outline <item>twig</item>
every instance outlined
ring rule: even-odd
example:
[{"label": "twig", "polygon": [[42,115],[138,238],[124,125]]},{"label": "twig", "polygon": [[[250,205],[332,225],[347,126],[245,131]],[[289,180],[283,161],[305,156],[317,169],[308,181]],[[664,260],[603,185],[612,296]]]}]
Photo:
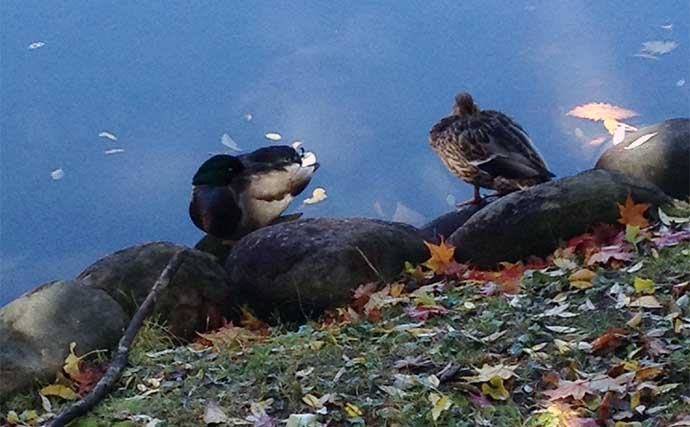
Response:
[{"label": "twig", "polygon": [[120,377],[122,372],[128,361],[128,356],[132,343],[143,323],[153,309],[159,293],[166,288],[184,261],[189,251],[183,249],[174,254],[149,292],[146,298],[132,318],[125,332],[118,343],[117,351],[105,374],[87,396],[61,413],[50,423],[47,427],[63,427],[74,419],[87,413],[102,400]]},{"label": "twig", "polygon": [[386,283],[385,279],[379,271],[373,265],[365,254],[359,247],[355,246],[355,248],[359,253],[367,264],[373,271],[378,277],[381,281],[382,283]]}]

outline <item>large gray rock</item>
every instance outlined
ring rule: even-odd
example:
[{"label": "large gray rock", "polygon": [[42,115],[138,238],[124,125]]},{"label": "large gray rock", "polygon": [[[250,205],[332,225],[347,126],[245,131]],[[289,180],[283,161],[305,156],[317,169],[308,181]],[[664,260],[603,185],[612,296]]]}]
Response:
[{"label": "large gray rock", "polygon": [[574,176],[541,184],[522,191],[509,194],[490,204],[476,213],[450,236],[449,242],[456,247],[456,259],[460,261],[471,261],[485,267],[491,267],[502,261],[515,261],[532,255],[545,256],[558,247],[559,242],[585,232],[592,226],[599,223],[616,223],[619,216],[617,203],[623,204],[629,193],[636,203],[650,203],[654,205],[664,205],[671,202],[671,198],[657,187],[647,181],[618,173],[601,170],[590,170]]},{"label": "large gray rock", "polygon": [[379,280],[377,273],[366,263],[365,256],[386,281],[401,273],[405,261],[419,262],[428,258],[428,252],[415,228],[404,224],[358,218],[348,219],[309,219],[275,225],[253,232],[242,239],[232,250],[226,263],[231,282],[237,289],[241,297],[259,316],[273,320],[276,314],[281,320],[302,320],[321,313],[327,309],[343,305],[351,301],[354,289],[361,284]]},{"label": "large gray rock", "polygon": [[[690,120],[680,118],[670,120],[640,129],[636,132],[627,133],[623,142],[608,149],[596,163],[596,168],[621,172],[627,175],[644,178],[656,185],[669,195],[679,199],[686,200],[690,194]],[[653,133],[657,133],[653,137],[640,145],[632,146],[639,138]]]},{"label": "large gray rock", "polygon": [[[221,326],[223,317],[230,320],[235,314],[235,299],[227,281],[227,275],[223,269],[211,255],[189,248],[190,253],[167,288],[161,293],[156,303],[153,316],[165,321],[169,330],[179,338],[193,338],[196,331],[203,331]],[[104,290],[122,305],[126,312],[131,316],[143,301],[174,253],[184,247],[165,242],[155,242],[129,248],[113,253],[90,266],[78,276],[78,280],[85,286]]]},{"label": "large gray rock", "polygon": [[37,380],[53,382],[55,374],[61,370],[71,342],[75,342],[77,354],[81,354],[98,349],[111,349],[116,345],[128,323],[128,317],[119,304],[104,291],[79,286],[74,282],[55,281],[44,285],[23,295],[0,310],[0,399],[30,386]]}]

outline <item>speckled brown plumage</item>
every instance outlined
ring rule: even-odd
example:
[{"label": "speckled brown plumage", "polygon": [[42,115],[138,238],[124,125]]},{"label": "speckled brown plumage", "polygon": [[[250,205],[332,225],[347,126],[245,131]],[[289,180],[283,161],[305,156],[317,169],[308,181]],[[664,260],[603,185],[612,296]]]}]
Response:
[{"label": "speckled brown plumage", "polygon": [[522,127],[503,113],[495,111],[480,111],[469,94],[462,94],[457,96],[452,114],[434,125],[430,133],[430,144],[446,166],[454,175],[475,186],[475,204],[482,200],[479,195],[479,187],[494,189],[500,194],[505,194],[547,181],[554,176],[548,169],[543,159]]}]

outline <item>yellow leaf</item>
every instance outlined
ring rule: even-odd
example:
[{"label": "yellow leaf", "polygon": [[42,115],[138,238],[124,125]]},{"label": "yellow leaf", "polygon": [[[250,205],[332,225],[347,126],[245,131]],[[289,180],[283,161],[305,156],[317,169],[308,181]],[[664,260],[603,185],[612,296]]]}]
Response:
[{"label": "yellow leaf", "polygon": [[441,275],[445,274],[449,268],[454,262],[454,257],[455,247],[447,244],[443,240],[438,246],[432,243],[424,242],[428,248],[431,256],[430,259],[425,262],[424,265],[431,269],[435,273]]},{"label": "yellow leaf", "polygon": [[592,283],[587,281],[575,280],[577,281],[571,281],[570,284],[573,287],[579,289],[588,289],[593,287]]},{"label": "yellow leaf", "polygon": [[641,401],[641,392],[637,391],[631,395],[630,404],[631,408],[634,409],[636,408],[640,405]]},{"label": "yellow leaf", "polygon": [[323,405],[320,400],[320,399],[315,396],[311,394],[306,394],[301,400],[309,406],[315,409],[319,409],[323,407]]},{"label": "yellow leaf", "polygon": [[606,103],[589,103],[578,106],[566,113],[567,115],[579,118],[587,119],[595,121],[600,121],[608,119],[623,120],[639,115],[634,111]]},{"label": "yellow leaf", "polygon": [[39,393],[45,396],[56,396],[66,400],[74,400],[77,398],[77,394],[70,388],[63,385],[56,384],[52,384],[45,387],[40,390]]},{"label": "yellow leaf", "polygon": [[508,379],[516,375],[514,371],[517,367],[517,365],[509,366],[501,364],[495,366],[491,366],[484,364],[481,369],[475,368],[478,373],[478,375],[470,377],[462,377],[469,382],[489,382],[492,378],[497,377],[504,379]]},{"label": "yellow leaf", "polygon": [[650,279],[642,279],[638,277],[635,277],[634,282],[634,286],[636,293],[641,294],[653,294],[655,291],[655,286],[654,282]]},{"label": "yellow leaf", "polygon": [[432,405],[432,412],[431,410],[433,420],[437,421],[441,414],[452,406],[452,402],[449,397],[443,394],[430,393],[428,398]]},{"label": "yellow leaf", "polygon": [[393,284],[392,284],[389,292],[390,296],[395,298],[400,297],[400,296],[403,292],[405,287],[405,284],[401,282],[397,282]]},{"label": "yellow leaf", "polygon": [[597,275],[596,273],[588,269],[580,269],[569,276],[569,280],[572,281],[582,281],[591,282]]},{"label": "yellow leaf", "polygon": [[362,416],[362,411],[355,405],[351,403],[346,403],[345,408],[346,413],[349,419],[350,418],[357,418]]},{"label": "yellow leaf", "polygon": [[482,384],[482,393],[491,397],[495,400],[506,400],[510,394],[504,386],[502,377],[495,376],[487,383]]},{"label": "yellow leaf", "polygon": [[663,370],[661,368],[653,367],[643,367],[645,368],[638,369],[635,374],[635,380],[641,382],[651,379],[655,378],[662,374]]},{"label": "yellow leaf", "polygon": [[592,281],[597,275],[596,273],[588,269],[580,269],[569,276],[569,280],[572,287],[579,289],[587,289],[592,287]]},{"label": "yellow leaf", "polygon": [[74,351],[76,347],[76,343],[71,341],[70,346],[70,354],[66,357],[65,362],[63,369],[72,379],[79,375],[80,371],[79,367],[82,357],[77,357]]}]

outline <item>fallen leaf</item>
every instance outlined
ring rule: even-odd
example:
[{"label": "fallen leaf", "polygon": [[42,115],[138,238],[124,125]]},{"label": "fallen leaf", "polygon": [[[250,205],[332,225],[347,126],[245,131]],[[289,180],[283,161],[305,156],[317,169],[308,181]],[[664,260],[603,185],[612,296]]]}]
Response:
[{"label": "fallen leaf", "polygon": [[577,400],[582,400],[586,393],[593,394],[589,387],[589,380],[583,380],[571,381],[561,380],[559,383],[559,387],[553,390],[547,390],[543,392],[551,401],[554,400],[572,397]]},{"label": "fallen leaf", "polygon": [[659,308],[663,308],[663,307],[654,296],[650,295],[646,295],[648,296],[643,296],[635,300],[630,302],[629,307],[653,308],[654,309]]},{"label": "fallen leaf", "polygon": [[449,269],[453,268],[456,263],[454,257],[455,247],[446,243],[442,238],[439,245],[427,242],[424,242],[430,252],[430,258],[423,264],[438,275],[445,275]]},{"label": "fallen leaf", "polygon": [[592,344],[592,352],[608,351],[612,351],[619,347],[622,343],[622,338],[629,336],[629,331],[619,328],[611,328],[605,333],[601,336],[596,339]]},{"label": "fallen leaf", "polygon": [[353,404],[348,402],[345,406],[345,411],[349,419],[350,418],[360,418],[363,414],[363,413],[360,408]]},{"label": "fallen leaf", "polygon": [[38,42],[33,42],[30,44],[29,44],[27,48],[30,50],[33,50],[38,49],[44,46],[45,46],[46,43],[41,41],[36,41]]},{"label": "fallen leaf", "polygon": [[110,132],[104,131],[103,131],[98,134],[99,138],[100,137],[108,139],[112,141],[117,141],[118,139],[118,137],[114,134]]},{"label": "fallen leaf", "polygon": [[315,426],[318,419],[318,414],[290,414],[287,422],[286,427],[311,427]]},{"label": "fallen leaf", "polygon": [[619,223],[626,225],[636,226],[643,228],[649,226],[649,222],[644,217],[644,213],[648,210],[651,205],[646,203],[636,204],[633,200],[630,194],[629,194],[624,205],[617,204],[619,209],[620,218],[618,220]]},{"label": "fallen leaf", "polygon": [[221,136],[221,144],[225,146],[231,150],[238,152],[242,151],[242,150],[229,134],[225,133]]},{"label": "fallen leaf", "polygon": [[495,376],[487,383],[482,384],[481,390],[483,394],[491,397],[495,400],[505,400],[511,395],[508,391],[504,386],[503,381],[503,377]]},{"label": "fallen leaf", "polygon": [[433,420],[437,421],[441,414],[452,406],[452,402],[449,397],[443,394],[431,393],[428,398],[432,405],[432,412],[431,410]]},{"label": "fallen leaf", "polygon": [[61,180],[64,176],[65,174],[63,169],[59,168],[54,170],[50,173],[52,179],[55,181]]},{"label": "fallen leaf", "polygon": [[589,103],[574,108],[566,114],[570,116],[597,121],[602,121],[606,119],[623,120],[633,117],[638,116],[638,113],[621,107],[605,103]]},{"label": "fallen leaf", "polygon": [[569,281],[572,286],[579,289],[584,289],[591,288],[593,279],[596,278],[597,274],[589,269],[580,269],[569,276]]},{"label": "fallen leaf", "polygon": [[634,280],[634,284],[633,285],[637,294],[654,294],[655,290],[655,285],[653,281],[649,279],[643,279],[636,276]]},{"label": "fallen leaf", "polygon": [[328,198],[328,196],[325,189],[321,187],[317,187],[312,191],[312,195],[308,198],[302,202],[306,205],[311,205],[316,204],[322,202]]},{"label": "fallen leaf", "polygon": [[654,132],[652,133],[646,134],[636,139],[624,148],[626,150],[630,150],[638,147],[645,143],[658,134],[658,132]]},{"label": "fallen leaf", "polygon": [[78,395],[70,388],[66,386],[59,384],[52,384],[42,388],[39,393],[44,396],[54,396],[59,397],[66,400],[74,400],[78,398]]},{"label": "fallen leaf", "polygon": [[678,44],[674,41],[666,40],[667,41],[654,40],[652,41],[647,41],[642,43],[642,47],[640,51],[641,54],[655,56],[667,54],[677,48]]},{"label": "fallen leaf", "polygon": [[265,134],[265,138],[271,141],[276,142],[280,141],[282,138],[282,137],[279,133],[275,132],[269,132]]},{"label": "fallen leaf", "polygon": [[488,364],[484,364],[481,369],[475,368],[477,375],[469,377],[464,377],[464,379],[471,383],[482,382],[489,382],[492,378],[497,377],[504,379],[508,379],[516,375],[514,371],[517,369],[518,365],[513,365],[513,366],[501,364],[493,366],[489,366]]},{"label": "fallen leaf", "polygon": [[215,401],[209,400],[204,411],[203,421],[208,425],[213,424],[220,424],[225,423],[229,420],[227,416],[219,405]]}]

